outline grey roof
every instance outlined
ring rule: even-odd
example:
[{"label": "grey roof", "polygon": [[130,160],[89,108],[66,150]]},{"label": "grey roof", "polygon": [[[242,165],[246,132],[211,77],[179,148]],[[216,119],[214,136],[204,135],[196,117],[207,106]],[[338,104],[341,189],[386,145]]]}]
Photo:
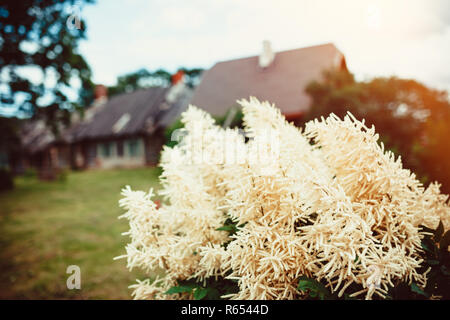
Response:
[{"label": "grey roof", "polygon": [[21,147],[27,152],[32,154],[41,150],[48,146],[52,142],[54,141],[54,136],[50,129],[46,126],[44,120],[24,120],[21,126],[20,133]]},{"label": "grey roof", "polygon": [[171,108],[160,114],[158,118],[157,123],[158,127],[164,128],[172,125],[175,120],[179,118],[182,112],[186,110],[192,98],[193,93],[193,89],[186,88],[183,93],[178,97],[177,101],[172,104]]},{"label": "grey roof", "polygon": [[[83,140],[108,138],[113,137],[141,135],[149,135],[159,128],[164,128],[172,124],[186,108],[192,96],[192,90],[186,87],[179,94],[173,103],[169,103],[166,98],[167,94],[172,87],[154,87],[150,88],[138,90],[131,93],[121,94],[113,97],[105,103],[100,105],[94,105],[91,110],[93,115],[90,119],[75,123],[61,133],[61,135],[57,140],[42,120],[31,120],[24,122],[21,128],[21,141],[23,149],[27,152],[31,153],[35,153],[43,150],[53,143],[59,142],[70,143]],[[114,132],[113,127],[124,114],[129,114],[129,119],[126,123],[120,130]]]},{"label": "grey roof", "polygon": [[266,68],[261,68],[258,63],[258,56],[220,62],[204,73],[201,82],[195,91],[191,103],[215,115],[223,115],[228,109],[236,104],[236,100],[253,96],[261,100],[273,103],[285,114],[300,114],[308,110],[311,102],[310,98],[303,90],[309,82],[320,78],[323,70],[335,66],[340,66],[344,57],[332,43],[275,53],[275,60]]},{"label": "grey roof", "polygon": [[[170,88],[162,87],[152,87],[147,89],[141,89],[131,93],[122,94],[114,97],[107,101],[102,107],[89,121],[85,121],[71,128],[69,132],[65,134],[65,140],[74,141],[112,137],[127,136],[131,136],[141,134],[151,134],[158,128],[170,125],[176,118],[187,106],[188,102],[186,97],[190,97],[192,91],[186,88],[174,103],[167,103],[166,96]],[[129,115],[129,120],[118,132],[112,129],[125,113]]]}]

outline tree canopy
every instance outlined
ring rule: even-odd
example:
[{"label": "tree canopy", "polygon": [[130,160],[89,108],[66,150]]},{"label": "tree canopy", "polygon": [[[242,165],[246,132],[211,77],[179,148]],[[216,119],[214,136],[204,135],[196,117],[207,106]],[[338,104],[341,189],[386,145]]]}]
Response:
[{"label": "tree canopy", "polygon": [[79,13],[82,5],[93,2],[93,0],[3,0],[0,5],[0,100],[3,111],[13,115],[36,116],[44,118],[55,129],[59,122],[69,122],[69,111],[79,106],[86,106],[92,98],[91,70],[83,57],[77,50],[79,41],[85,37],[85,24]]},{"label": "tree canopy", "polygon": [[446,92],[430,88],[414,80],[391,77],[381,77],[362,82],[356,81],[353,75],[347,71],[325,71],[322,81],[315,81],[309,84],[305,91],[312,97],[312,105],[305,121],[327,115],[332,112],[342,118],[349,110],[357,119],[364,119],[368,126],[375,125],[377,131],[386,147],[402,157],[403,165],[419,174],[423,182],[437,181],[441,183],[443,192],[450,193],[450,152],[447,139],[450,134],[450,105]]},{"label": "tree canopy", "polygon": [[[108,87],[108,94],[111,96],[122,93],[131,92],[138,89],[156,86],[169,86],[171,83],[172,74],[168,71],[164,69],[158,69],[154,71],[150,71],[144,68],[125,74],[118,77],[116,85]],[[186,85],[192,88],[198,84],[203,69],[199,68],[195,68],[191,69],[182,67],[178,70],[183,72],[185,76],[185,80]]]}]

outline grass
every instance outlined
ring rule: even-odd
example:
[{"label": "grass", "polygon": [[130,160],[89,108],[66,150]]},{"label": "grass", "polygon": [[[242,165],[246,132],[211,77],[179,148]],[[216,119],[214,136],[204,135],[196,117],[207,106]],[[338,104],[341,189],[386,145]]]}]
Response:
[{"label": "grass", "polygon": [[[121,188],[128,184],[134,189],[147,190],[151,187],[158,188],[158,178],[159,171],[157,168],[72,172],[68,174],[66,181],[43,182],[33,178],[18,177],[15,181],[15,190],[0,193],[0,299],[129,299],[131,291],[127,287],[144,276],[136,271],[129,272],[126,268],[126,260],[113,260],[114,257],[124,254],[128,238],[120,234],[128,229],[127,221],[116,218],[124,212],[118,205]],[[78,265],[81,270],[81,290],[69,290],[65,284],[70,275],[65,272],[69,265]]]}]

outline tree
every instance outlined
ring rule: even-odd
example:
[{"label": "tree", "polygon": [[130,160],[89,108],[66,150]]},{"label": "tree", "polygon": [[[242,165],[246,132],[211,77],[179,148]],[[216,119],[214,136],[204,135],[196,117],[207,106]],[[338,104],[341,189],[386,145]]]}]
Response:
[{"label": "tree", "polygon": [[202,72],[203,74],[204,69],[200,68],[195,68],[191,69],[185,68],[180,68],[179,70],[183,71],[185,75],[185,79],[186,83],[189,87],[193,88],[199,84],[201,78]]},{"label": "tree", "polygon": [[364,82],[359,82],[355,80],[352,74],[347,71],[328,71],[324,73],[323,81],[310,82],[305,91],[313,98],[312,106],[304,121],[327,115],[332,112],[342,118],[349,110],[357,119],[365,119],[367,126],[375,125],[376,129],[380,134],[381,141],[396,154],[401,156],[404,166],[418,173],[423,182],[438,181],[443,184],[443,191],[448,193],[450,189],[450,172],[448,162],[449,152],[445,146],[445,137],[450,135],[450,105],[446,92],[431,89],[414,80],[391,77],[387,78],[381,77]]},{"label": "tree", "polygon": [[154,72],[151,72],[146,69],[142,68],[134,72],[131,72],[118,77],[116,85],[108,87],[108,94],[111,96],[127,92],[131,92],[141,88],[156,86],[167,86],[170,84],[170,80],[171,74],[163,69],[160,69]]},{"label": "tree", "polygon": [[6,157],[10,165],[16,155],[19,151],[20,144],[19,131],[20,120],[16,118],[10,118],[0,117],[0,152],[7,156]]},{"label": "tree", "polygon": [[[10,114],[41,117],[56,131],[60,122],[69,123],[69,110],[88,104],[92,98],[91,70],[83,57],[77,50],[78,42],[85,37],[85,24],[79,15],[80,5],[86,3],[92,3],[94,0],[84,0],[80,1],[72,0],[3,0],[0,4],[0,84],[2,88],[0,92],[0,100],[4,110]],[[73,92],[78,96],[78,100],[69,99]],[[41,75],[36,77],[31,77],[30,73]]]},{"label": "tree", "polygon": [[10,118],[0,117],[0,191],[12,189],[14,185],[11,170],[9,170],[10,164],[14,161],[17,154],[19,150],[20,142],[18,132],[19,123],[19,119],[14,118]]},{"label": "tree", "polygon": [[[138,89],[156,86],[168,86],[171,84],[172,74],[166,70],[162,69],[158,69],[152,72],[143,68],[136,71],[128,73],[118,77],[116,85],[108,87],[108,94],[111,96],[122,93],[134,91]],[[180,68],[179,71],[181,71],[185,74],[184,80],[187,86],[194,88],[198,83],[203,69],[199,68],[190,69],[186,68]]]},{"label": "tree", "polygon": [[443,184],[442,189],[445,193],[450,194],[450,150],[449,146],[450,128],[450,107],[444,107],[439,110],[434,110],[428,118],[424,126],[424,130],[423,147],[419,150],[423,166],[425,168],[430,180],[437,180]]}]

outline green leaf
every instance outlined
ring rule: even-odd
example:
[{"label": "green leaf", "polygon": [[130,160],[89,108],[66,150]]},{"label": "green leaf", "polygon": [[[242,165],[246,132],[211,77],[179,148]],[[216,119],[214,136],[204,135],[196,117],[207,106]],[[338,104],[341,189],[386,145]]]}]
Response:
[{"label": "green leaf", "polygon": [[422,239],[421,244],[422,248],[433,255],[436,255],[438,251],[437,248],[436,244],[430,237],[426,237]]},{"label": "green leaf", "polygon": [[440,221],[438,226],[435,232],[434,233],[434,238],[436,242],[438,242],[440,241],[442,236],[444,232],[444,227],[442,221]]},{"label": "green leaf", "polygon": [[444,251],[447,251],[447,249],[450,244],[450,230],[448,230],[442,237],[439,244],[440,249]]},{"label": "green leaf", "polygon": [[411,285],[411,290],[416,293],[422,295],[426,297],[429,297],[429,294],[423,291],[417,284],[413,282]]},{"label": "green leaf", "polygon": [[246,225],[244,223],[240,225],[237,225],[237,222],[233,221],[231,218],[227,218],[225,222],[224,221],[224,225],[216,229],[218,231],[224,231],[228,232],[230,236],[234,234],[241,228]]},{"label": "green leaf", "polygon": [[299,278],[298,287],[298,289],[304,292],[308,292],[309,296],[313,298],[317,297],[318,296],[323,300],[324,298],[329,296],[330,294],[327,288],[322,284],[314,279],[309,278],[305,276],[303,276]]},{"label": "green leaf", "polygon": [[232,232],[236,231],[236,227],[232,225],[227,225],[220,227],[215,230],[220,231],[226,231],[231,233]]},{"label": "green leaf", "polygon": [[421,244],[421,246],[425,251],[432,252],[432,251],[424,241],[422,241]]},{"label": "green leaf", "polygon": [[192,285],[181,285],[179,286],[174,286],[170,288],[169,289],[169,290],[164,293],[167,294],[171,294],[184,293],[188,293],[192,292],[192,290],[196,287]]},{"label": "green leaf", "polygon": [[194,294],[193,296],[195,300],[200,300],[204,298],[207,294],[208,293],[208,289],[206,288],[199,287],[195,289]]},{"label": "green leaf", "polygon": [[[207,294],[205,297],[206,300],[220,300],[221,294],[218,289],[209,287],[208,286],[207,291],[208,289]],[[225,291],[225,293],[232,293],[231,290],[229,291]]]}]

